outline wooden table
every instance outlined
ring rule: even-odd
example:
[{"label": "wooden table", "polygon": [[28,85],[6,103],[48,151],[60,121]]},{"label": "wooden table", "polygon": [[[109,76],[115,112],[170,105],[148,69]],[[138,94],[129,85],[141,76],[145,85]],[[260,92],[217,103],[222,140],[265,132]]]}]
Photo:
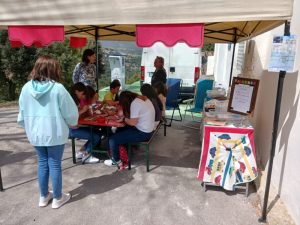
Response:
[{"label": "wooden table", "polygon": [[[91,138],[93,138],[93,128],[98,127],[124,127],[126,123],[122,122],[117,122],[118,118],[115,116],[103,116],[95,114],[96,115],[89,116],[82,118],[79,119],[78,124],[81,127],[90,127],[91,133]],[[73,163],[76,164],[75,144],[75,138],[71,138],[72,142],[72,151]],[[101,150],[97,149],[93,149],[92,152],[95,152],[108,154],[108,149]],[[108,137],[108,132],[107,134],[107,139]]]},{"label": "wooden table", "polygon": [[96,126],[113,127],[123,127],[126,125],[122,122],[117,122],[117,120],[118,118],[114,116],[106,116],[104,117],[100,115],[94,115],[92,116],[88,116],[84,118],[80,118],[78,122],[78,125],[85,125]]}]

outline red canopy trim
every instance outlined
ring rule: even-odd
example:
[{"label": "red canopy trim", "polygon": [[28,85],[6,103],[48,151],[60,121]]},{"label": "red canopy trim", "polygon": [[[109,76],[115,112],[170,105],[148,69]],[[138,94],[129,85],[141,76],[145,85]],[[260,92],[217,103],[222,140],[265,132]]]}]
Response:
[{"label": "red canopy trim", "polygon": [[10,41],[10,44],[12,48],[18,48],[22,47],[22,43],[18,41]]},{"label": "red canopy trim", "polygon": [[148,47],[152,46],[156,42],[160,42],[164,43],[168,47],[172,47],[178,42],[184,42],[191,47],[203,47],[204,41],[204,24],[155,24],[151,25],[136,25],[136,40],[137,46],[142,47]]},{"label": "red canopy trim", "polygon": [[73,48],[82,48],[86,46],[87,42],[87,38],[81,37],[75,37],[71,36],[70,39],[70,41],[69,46]]},{"label": "red canopy trim", "polygon": [[9,39],[12,45],[12,47],[21,45],[19,43],[29,47],[30,46],[34,45],[37,47],[41,47],[46,46],[52,43],[53,42],[63,42],[64,40],[64,26],[10,26],[9,25],[8,30]]},{"label": "red canopy trim", "polygon": [[[11,47],[14,48],[19,48],[23,46],[22,42],[18,41],[10,41]],[[34,42],[33,44],[36,48],[40,48],[45,47],[39,42]]]}]

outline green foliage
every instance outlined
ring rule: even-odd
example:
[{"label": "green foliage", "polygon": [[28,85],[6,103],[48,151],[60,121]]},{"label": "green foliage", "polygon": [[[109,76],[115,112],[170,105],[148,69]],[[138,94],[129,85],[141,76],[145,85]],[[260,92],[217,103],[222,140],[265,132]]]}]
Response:
[{"label": "green foliage", "polygon": [[67,40],[63,43],[55,43],[49,46],[44,48],[40,48],[36,51],[38,56],[43,55],[50,55],[55,58],[57,59],[60,64],[62,69],[62,73],[63,77],[62,78],[64,86],[68,88],[72,85],[72,75],[74,68],[77,63],[81,61],[81,50],[69,48],[69,41]]},{"label": "green foliage", "polygon": [[[97,77],[100,78],[102,74],[106,73],[105,72],[105,67],[103,55],[104,55],[102,51],[102,47],[100,41],[98,41],[98,58],[97,56],[98,62],[97,61],[98,67],[98,72]],[[94,50],[97,55],[96,45],[94,49]]]},{"label": "green foliage", "polygon": [[127,55],[125,60],[126,74],[126,84],[131,84],[139,80],[140,80],[140,73],[141,59],[141,55]]},{"label": "green foliage", "polygon": [[210,43],[206,44],[205,43],[202,49],[202,52],[213,52],[214,50],[214,44]]},{"label": "green foliage", "polygon": [[7,100],[15,100],[16,92],[20,90],[20,89],[26,82],[29,74],[33,66],[34,62],[36,58],[36,48],[27,48],[23,47],[19,48],[11,48],[9,42],[8,37],[6,31],[1,31],[1,69],[3,76],[1,80],[1,91],[6,94],[2,96]]},{"label": "green foliage", "polygon": [[101,76],[98,81],[99,83],[99,89],[101,89],[110,85],[111,79],[110,73],[109,75],[105,74]]},{"label": "green foliage", "polygon": [[[127,53],[127,55],[124,55],[125,59],[125,79],[126,84],[131,84],[135,82],[140,80],[140,74],[141,58],[141,54],[140,52],[136,52],[130,51],[127,49],[117,49],[119,51]],[[105,51],[103,59],[104,59],[105,72],[102,75],[100,80],[100,87],[105,87],[109,85],[111,81],[111,71],[109,61],[109,55],[114,55],[116,49],[110,48],[106,48]]]},{"label": "green foliage", "polygon": [[140,80],[140,74],[134,74],[134,75],[126,77],[126,84],[131,84],[135,82]]},{"label": "green foliage", "polygon": [[[7,31],[0,31],[0,90],[2,94],[0,96],[0,101],[7,100],[14,100],[16,96],[18,96],[22,87],[27,81],[28,76],[32,69],[37,58],[41,55],[50,55],[58,60],[61,66],[62,70],[63,79],[62,83],[68,88],[72,85],[72,76],[74,68],[77,63],[81,62],[81,59],[84,49],[74,49],[69,47],[69,40],[67,40],[63,43],[54,43],[49,46],[42,48],[31,47],[11,48],[8,38]],[[102,56],[102,49],[99,41],[98,50],[98,61],[99,69],[98,74],[104,73],[104,66]],[[95,50],[95,42],[89,40],[87,47]]]}]

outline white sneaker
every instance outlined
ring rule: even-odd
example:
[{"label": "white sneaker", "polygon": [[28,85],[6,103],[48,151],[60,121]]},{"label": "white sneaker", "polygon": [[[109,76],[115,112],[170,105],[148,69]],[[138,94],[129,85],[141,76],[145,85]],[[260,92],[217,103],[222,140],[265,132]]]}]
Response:
[{"label": "white sneaker", "polygon": [[91,155],[92,154],[88,153],[84,155],[82,159],[82,164],[85,164],[86,162],[89,163],[95,163],[101,161]]},{"label": "white sneaker", "polygon": [[82,159],[85,155],[86,152],[82,151],[77,151],[76,154],[76,159]]},{"label": "white sneaker", "polygon": [[40,196],[39,203],[39,207],[43,207],[47,206],[49,202],[52,198],[53,196],[52,192],[49,192],[47,196],[45,197]]},{"label": "white sneaker", "polygon": [[83,159],[82,160],[83,163],[90,163],[90,164],[94,163],[98,163],[100,160],[98,158],[94,157],[91,155],[89,155],[89,156]]},{"label": "white sneaker", "polygon": [[111,166],[109,167],[114,166],[118,166],[118,168],[120,163],[121,165],[121,160],[117,161],[117,162],[111,159],[107,159],[109,160],[105,160],[104,163],[106,166]]},{"label": "white sneaker", "polygon": [[60,199],[53,198],[52,204],[52,208],[54,209],[58,209],[59,208],[71,199],[71,194],[69,193],[62,193],[62,195]]},{"label": "white sneaker", "polygon": [[84,154],[81,160],[82,162],[82,164],[84,164],[86,160],[90,157],[91,157],[91,154]]}]

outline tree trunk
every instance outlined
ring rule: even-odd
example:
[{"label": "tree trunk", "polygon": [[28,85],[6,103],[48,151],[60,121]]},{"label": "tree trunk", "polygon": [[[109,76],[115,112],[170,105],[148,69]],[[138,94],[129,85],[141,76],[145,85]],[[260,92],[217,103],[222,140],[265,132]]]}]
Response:
[{"label": "tree trunk", "polygon": [[15,84],[12,80],[8,80],[8,98],[10,99],[7,99],[11,101],[15,100],[16,93],[15,95],[16,86]]}]

